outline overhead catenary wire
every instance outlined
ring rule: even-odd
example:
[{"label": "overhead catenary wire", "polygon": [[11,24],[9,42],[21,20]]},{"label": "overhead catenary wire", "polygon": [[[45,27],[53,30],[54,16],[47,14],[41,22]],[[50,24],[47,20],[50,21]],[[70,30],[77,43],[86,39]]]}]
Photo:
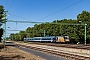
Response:
[{"label": "overhead catenary wire", "polygon": [[7,0],[5,5],[7,8],[8,1],[9,0]]},{"label": "overhead catenary wire", "polygon": [[14,2],[14,0],[12,0],[12,1],[8,9],[9,11]]},{"label": "overhead catenary wire", "polygon": [[[40,19],[36,20],[37,21],[44,19],[57,13],[59,13],[59,12],[71,7],[83,1],[84,0],[79,0],[81,1],[75,2],[75,3],[68,6],[64,8],[53,13],[44,17]],[[10,13],[7,13],[14,16],[25,20],[29,20],[33,22],[35,22],[29,19],[23,18],[25,17],[18,16],[14,14]]]},{"label": "overhead catenary wire", "polygon": [[75,2],[75,3],[68,6],[64,8],[53,13],[44,17],[40,19],[36,20],[37,21],[44,19],[57,13],[64,10],[73,6],[83,1],[84,0],[79,0],[81,1]]},{"label": "overhead catenary wire", "polygon": [[[17,17],[25,20],[29,20],[29,19],[22,17],[11,13],[7,13],[9,14]],[[11,7],[14,1],[15,0],[13,0],[8,10],[10,10]],[[32,22],[34,22],[33,20]],[[30,19],[30,21],[31,21],[31,20]]]},{"label": "overhead catenary wire", "polygon": [[16,17],[26,20],[30,20],[31,22],[35,22],[31,20],[20,16],[10,13],[7,14],[9,14]]}]

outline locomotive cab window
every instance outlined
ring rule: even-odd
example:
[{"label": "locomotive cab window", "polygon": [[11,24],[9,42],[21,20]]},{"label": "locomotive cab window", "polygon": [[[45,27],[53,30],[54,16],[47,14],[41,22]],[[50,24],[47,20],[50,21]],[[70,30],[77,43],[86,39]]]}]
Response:
[{"label": "locomotive cab window", "polygon": [[69,39],[69,37],[68,36],[64,36],[64,39]]}]

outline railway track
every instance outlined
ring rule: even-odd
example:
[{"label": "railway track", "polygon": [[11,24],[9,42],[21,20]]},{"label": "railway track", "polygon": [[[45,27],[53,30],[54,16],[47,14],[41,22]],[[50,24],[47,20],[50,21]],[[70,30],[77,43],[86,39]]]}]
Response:
[{"label": "railway track", "polygon": [[[21,47],[30,48],[30,49],[38,50],[38,51],[42,51],[42,52],[50,53],[50,54],[53,54],[57,56],[63,57],[71,60],[90,60],[90,54],[88,54],[88,56],[85,56],[85,55],[79,55],[79,54],[75,54],[70,52],[65,52],[65,51],[62,51],[62,48],[60,48],[61,49],[61,51],[59,49],[55,49],[55,47],[59,48],[59,47],[66,47],[66,46],[69,46],[69,48],[75,48],[75,47],[80,47],[84,45],[57,44],[57,46],[55,46],[56,44],[53,44],[51,45],[51,43],[47,43],[47,44],[46,43],[30,43],[25,45],[21,43],[21,44],[17,44],[19,47],[20,48],[20,45]],[[54,47],[54,49],[50,47],[49,49],[48,47],[44,47],[44,44],[46,46],[48,45]],[[33,46],[33,44],[36,44],[36,46]],[[88,47],[89,45],[83,46],[86,47],[87,46]],[[41,45],[41,46],[37,46],[37,45]],[[31,45],[28,45],[31,44]],[[59,45],[61,45],[59,46]],[[41,46],[43,46],[41,47]],[[72,47],[71,46],[72,46]],[[79,48],[80,49],[80,48]],[[90,51],[90,50],[89,50]]]},{"label": "railway track", "polygon": [[63,44],[51,43],[44,43],[34,42],[30,42],[30,44],[33,44],[44,45],[50,46],[61,47],[71,48],[80,49],[90,50],[90,45],[82,45],[78,44],[80,45],[70,44]]},{"label": "railway track", "polygon": [[50,49],[43,47],[45,48],[40,47],[30,46],[22,45],[18,44],[18,46],[19,46],[32,49],[44,52],[56,55],[57,56],[59,56],[67,59],[74,60],[90,60],[90,55],[89,57],[77,55],[78,54],[67,53],[65,52],[52,49]]}]

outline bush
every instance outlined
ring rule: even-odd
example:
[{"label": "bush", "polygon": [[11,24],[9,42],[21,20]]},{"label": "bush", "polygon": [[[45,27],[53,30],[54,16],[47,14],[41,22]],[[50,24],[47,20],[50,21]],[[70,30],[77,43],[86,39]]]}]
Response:
[{"label": "bush", "polygon": [[4,45],[2,44],[0,44],[0,49],[4,48]]}]

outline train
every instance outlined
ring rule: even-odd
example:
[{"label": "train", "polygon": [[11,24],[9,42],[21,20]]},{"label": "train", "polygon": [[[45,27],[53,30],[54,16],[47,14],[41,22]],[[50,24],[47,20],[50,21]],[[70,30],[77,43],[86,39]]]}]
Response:
[{"label": "train", "polygon": [[24,41],[27,42],[51,42],[64,43],[69,43],[70,41],[69,36],[47,36],[45,37],[38,37],[28,38],[24,38]]}]

